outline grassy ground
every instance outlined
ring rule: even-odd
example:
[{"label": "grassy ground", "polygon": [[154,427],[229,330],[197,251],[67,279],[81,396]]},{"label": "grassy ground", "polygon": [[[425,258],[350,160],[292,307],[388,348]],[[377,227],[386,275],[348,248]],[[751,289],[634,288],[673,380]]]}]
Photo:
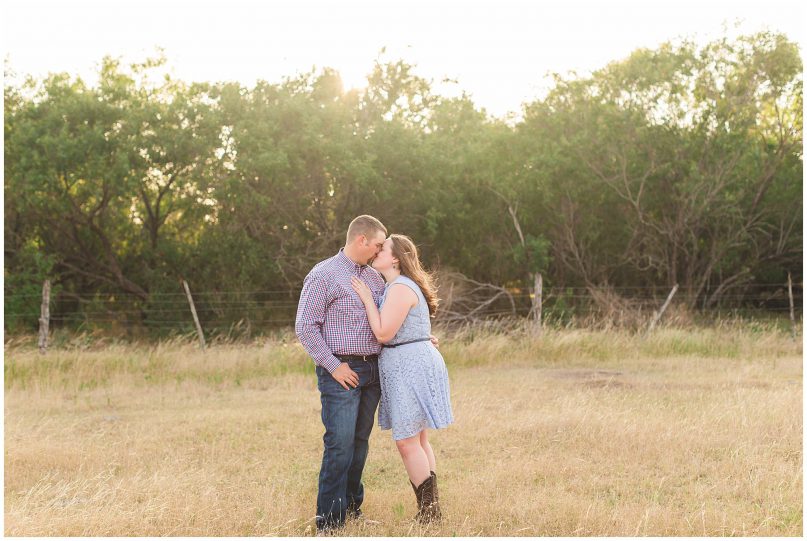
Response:
[{"label": "grassy ground", "polygon": [[[437,457],[444,523],[424,531],[411,523],[415,501],[389,432],[374,431],[365,476],[365,515],[380,525],[349,524],[344,534],[372,536],[437,535],[485,536],[746,535],[799,536],[803,531],[802,344],[776,329],[745,325],[691,330],[661,329],[648,339],[621,332],[548,331],[538,340],[516,333],[466,332],[440,335],[449,371],[456,424],[431,436]],[[192,343],[173,342],[156,345],[90,344],[81,340],[40,356],[27,341],[5,344],[5,534],[12,536],[312,535],[317,475],[321,458],[320,405],[311,363],[291,336],[284,340],[246,345],[217,345],[201,354]]]}]

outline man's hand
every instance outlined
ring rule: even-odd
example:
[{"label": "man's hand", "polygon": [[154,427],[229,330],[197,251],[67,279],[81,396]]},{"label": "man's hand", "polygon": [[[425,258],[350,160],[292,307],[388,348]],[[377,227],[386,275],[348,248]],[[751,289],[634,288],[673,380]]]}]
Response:
[{"label": "man's hand", "polygon": [[433,335],[430,335],[430,340],[434,347],[439,349],[439,341],[437,337]]},{"label": "man's hand", "polygon": [[342,362],[331,374],[334,379],[346,390],[350,390],[349,385],[354,388],[358,387],[359,381],[359,376],[349,367],[348,363]]}]

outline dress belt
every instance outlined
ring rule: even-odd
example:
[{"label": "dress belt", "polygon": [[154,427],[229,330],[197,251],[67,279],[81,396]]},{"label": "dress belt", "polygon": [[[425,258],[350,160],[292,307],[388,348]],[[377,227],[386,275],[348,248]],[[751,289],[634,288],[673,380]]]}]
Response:
[{"label": "dress belt", "polygon": [[421,338],[403,342],[396,344],[383,344],[382,347],[385,348],[393,348],[404,345],[413,343],[429,341],[432,339],[428,337],[426,338]]},{"label": "dress belt", "polygon": [[344,362],[355,361],[353,362],[359,361],[363,362],[376,361],[378,360],[378,354],[366,355],[356,355],[344,354],[346,355],[338,354],[333,355],[340,360]]}]

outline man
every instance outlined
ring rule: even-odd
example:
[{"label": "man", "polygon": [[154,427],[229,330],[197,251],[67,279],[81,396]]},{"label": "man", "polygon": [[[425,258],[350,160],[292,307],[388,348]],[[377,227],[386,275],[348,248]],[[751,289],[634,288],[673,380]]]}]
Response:
[{"label": "man", "polygon": [[347,516],[360,517],[364,493],[361,478],[368,451],[368,442],[381,393],[378,368],[378,355],[381,348],[370,327],[363,304],[351,285],[351,277],[355,276],[367,284],[378,302],[384,292],[384,279],[369,265],[381,250],[388,231],[380,221],[368,214],[354,218],[349,227],[345,246],[334,256],[315,265],[305,279],[298,307],[295,330],[300,341],[315,362],[322,407],[321,417],[325,428],[323,458],[319,477],[316,521],[318,531],[323,532],[343,525]]}]

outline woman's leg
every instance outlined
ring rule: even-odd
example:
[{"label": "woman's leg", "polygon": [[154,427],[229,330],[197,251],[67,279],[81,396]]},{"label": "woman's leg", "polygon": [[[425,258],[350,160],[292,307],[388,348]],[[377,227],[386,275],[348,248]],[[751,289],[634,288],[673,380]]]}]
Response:
[{"label": "woman's leg", "polygon": [[396,445],[402,458],[406,470],[410,480],[416,487],[420,486],[423,482],[430,477],[430,463],[426,453],[421,445],[420,436],[421,433],[412,437],[400,440],[396,440]]},{"label": "woman's leg", "polygon": [[428,460],[429,466],[431,472],[436,472],[436,462],[433,450],[428,439],[427,432],[426,428],[420,432],[419,438],[421,447],[422,447],[426,455]]}]

